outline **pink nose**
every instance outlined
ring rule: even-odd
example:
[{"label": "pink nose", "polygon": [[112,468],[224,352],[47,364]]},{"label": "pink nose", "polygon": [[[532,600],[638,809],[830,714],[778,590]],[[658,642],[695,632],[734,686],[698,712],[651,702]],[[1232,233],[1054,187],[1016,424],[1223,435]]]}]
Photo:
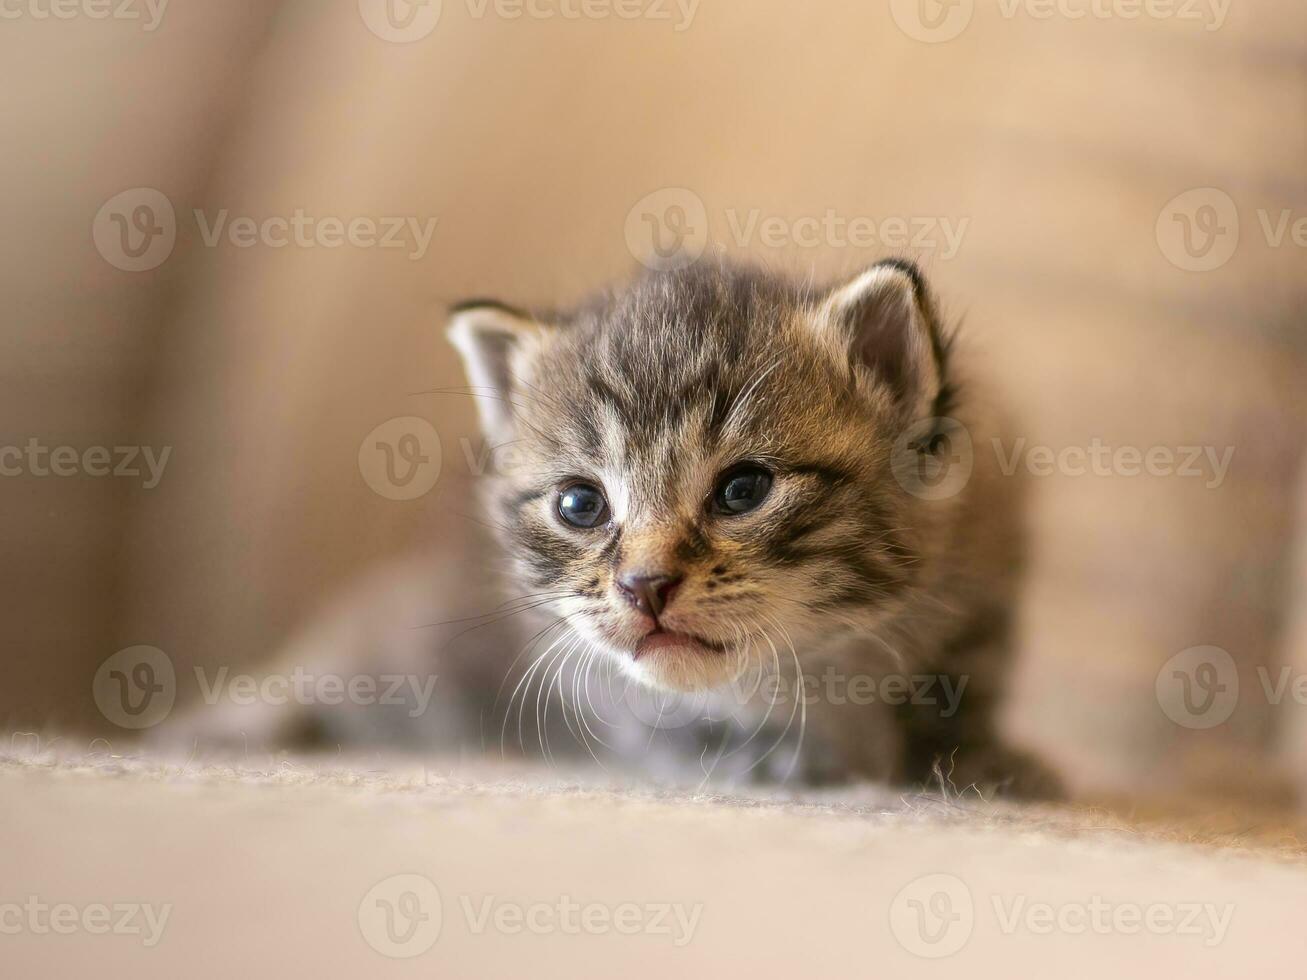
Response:
[{"label": "pink nose", "polygon": [[618,575],[617,586],[624,598],[642,612],[656,619],[661,615],[683,578],[682,576],[665,574],[647,574],[636,572],[629,572]]}]

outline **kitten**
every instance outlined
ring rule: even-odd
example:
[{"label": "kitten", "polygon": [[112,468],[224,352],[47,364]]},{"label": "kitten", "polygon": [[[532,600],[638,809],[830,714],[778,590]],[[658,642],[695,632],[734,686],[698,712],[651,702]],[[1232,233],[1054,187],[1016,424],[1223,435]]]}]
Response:
[{"label": "kitten", "polygon": [[[963,371],[920,270],[905,261],[885,261],[846,282],[819,290],[752,269],[703,265],[649,277],[570,313],[532,315],[494,301],[457,306],[448,334],[464,359],[488,440],[504,449],[488,502],[520,590],[549,606],[588,670],[597,658],[642,687],[698,697],[704,724],[677,722],[686,752],[719,761],[753,741],[769,752],[781,743],[759,734],[782,720],[790,731],[786,768],[813,782],[863,777],[912,783],[932,782],[942,770],[957,786],[1006,787],[1018,795],[1052,795],[1057,780],[1036,761],[1001,743],[994,726],[1012,649],[1013,609],[1021,563],[1022,488],[969,446],[998,434],[990,402]],[[796,714],[805,721],[801,745],[792,736]]]},{"label": "kitten", "polygon": [[[310,626],[268,672],[402,677],[413,697],[389,705],[228,703],[185,716],[164,739],[274,746],[305,732],[328,745],[407,745],[475,753],[536,743],[548,759],[570,749],[674,782],[758,779],[821,783],[862,779],[1055,796],[1058,783],[1040,763],[999,740],[993,716],[1004,691],[1021,559],[1022,485],[999,473],[995,454],[970,452],[999,434],[998,415],[975,377],[967,376],[918,269],[888,260],[843,283],[819,290],[752,269],[706,265],[653,275],[569,313],[533,315],[496,302],[469,302],[454,309],[448,334],[464,361],[496,465],[485,500],[514,587],[509,602],[493,612],[493,562],[478,541],[447,542],[440,555],[375,578]],[[443,636],[414,627],[447,626]]]}]

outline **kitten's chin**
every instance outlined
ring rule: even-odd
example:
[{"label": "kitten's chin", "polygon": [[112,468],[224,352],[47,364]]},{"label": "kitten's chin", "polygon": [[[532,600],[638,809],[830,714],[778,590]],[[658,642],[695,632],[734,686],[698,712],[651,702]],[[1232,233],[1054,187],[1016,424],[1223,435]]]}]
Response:
[{"label": "kitten's chin", "polygon": [[691,693],[717,688],[735,679],[739,671],[739,659],[734,652],[724,647],[716,648],[710,647],[692,638],[673,634],[662,634],[647,638],[637,648],[636,654],[625,654],[623,660],[625,669],[644,684],[664,690]]},{"label": "kitten's chin", "polygon": [[694,634],[662,629],[643,635],[639,632],[623,635],[598,624],[581,622],[576,624],[579,631],[616,660],[624,673],[648,687],[685,693],[699,692],[719,687],[734,680],[741,673],[742,661],[741,652],[737,648]]},{"label": "kitten's chin", "polygon": [[657,630],[648,634],[637,643],[633,655],[637,661],[662,651],[678,651],[686,655],[695,655],[709,657],[725,655],[727,650],[725,645],[689,634],[673,631]]}]

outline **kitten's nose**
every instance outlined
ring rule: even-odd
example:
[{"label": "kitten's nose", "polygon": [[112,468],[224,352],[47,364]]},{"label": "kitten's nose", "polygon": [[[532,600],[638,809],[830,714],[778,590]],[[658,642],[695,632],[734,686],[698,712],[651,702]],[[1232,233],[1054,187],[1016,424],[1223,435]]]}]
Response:
[{"label": "kitten's nose", "polygon": [[642,612],[657,619],[671,600],[672,595],[684,576],[667,574],[647,574],[639,572],[624,572],[617,577],[617,585],[624,598]]}]

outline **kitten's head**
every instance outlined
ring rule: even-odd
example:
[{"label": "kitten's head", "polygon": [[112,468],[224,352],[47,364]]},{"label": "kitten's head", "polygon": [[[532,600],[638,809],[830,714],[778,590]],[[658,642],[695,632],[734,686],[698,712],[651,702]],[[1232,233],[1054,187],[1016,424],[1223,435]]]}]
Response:
[{"label": "kitten's head", "polygon": [[895,452],[932,452],[930,430],[918,421],[943,415],[946,351],[928,292],[915,267],[888,261],[828,290],[801,287],[757,271],[717,267],[659,274],[567,315],[533,316],[496,303],[469,303],[456,308],[449,335],[464,357],[487,438],[500,449],[494,513],[521,576],[521,592],[550,600],[575,629],[636,677],[657,686],[688,691],[719,685],[789,643],[849,626],[869,626],[895,606],[919,576],[925,520],[920,502],[890,472]]}]

